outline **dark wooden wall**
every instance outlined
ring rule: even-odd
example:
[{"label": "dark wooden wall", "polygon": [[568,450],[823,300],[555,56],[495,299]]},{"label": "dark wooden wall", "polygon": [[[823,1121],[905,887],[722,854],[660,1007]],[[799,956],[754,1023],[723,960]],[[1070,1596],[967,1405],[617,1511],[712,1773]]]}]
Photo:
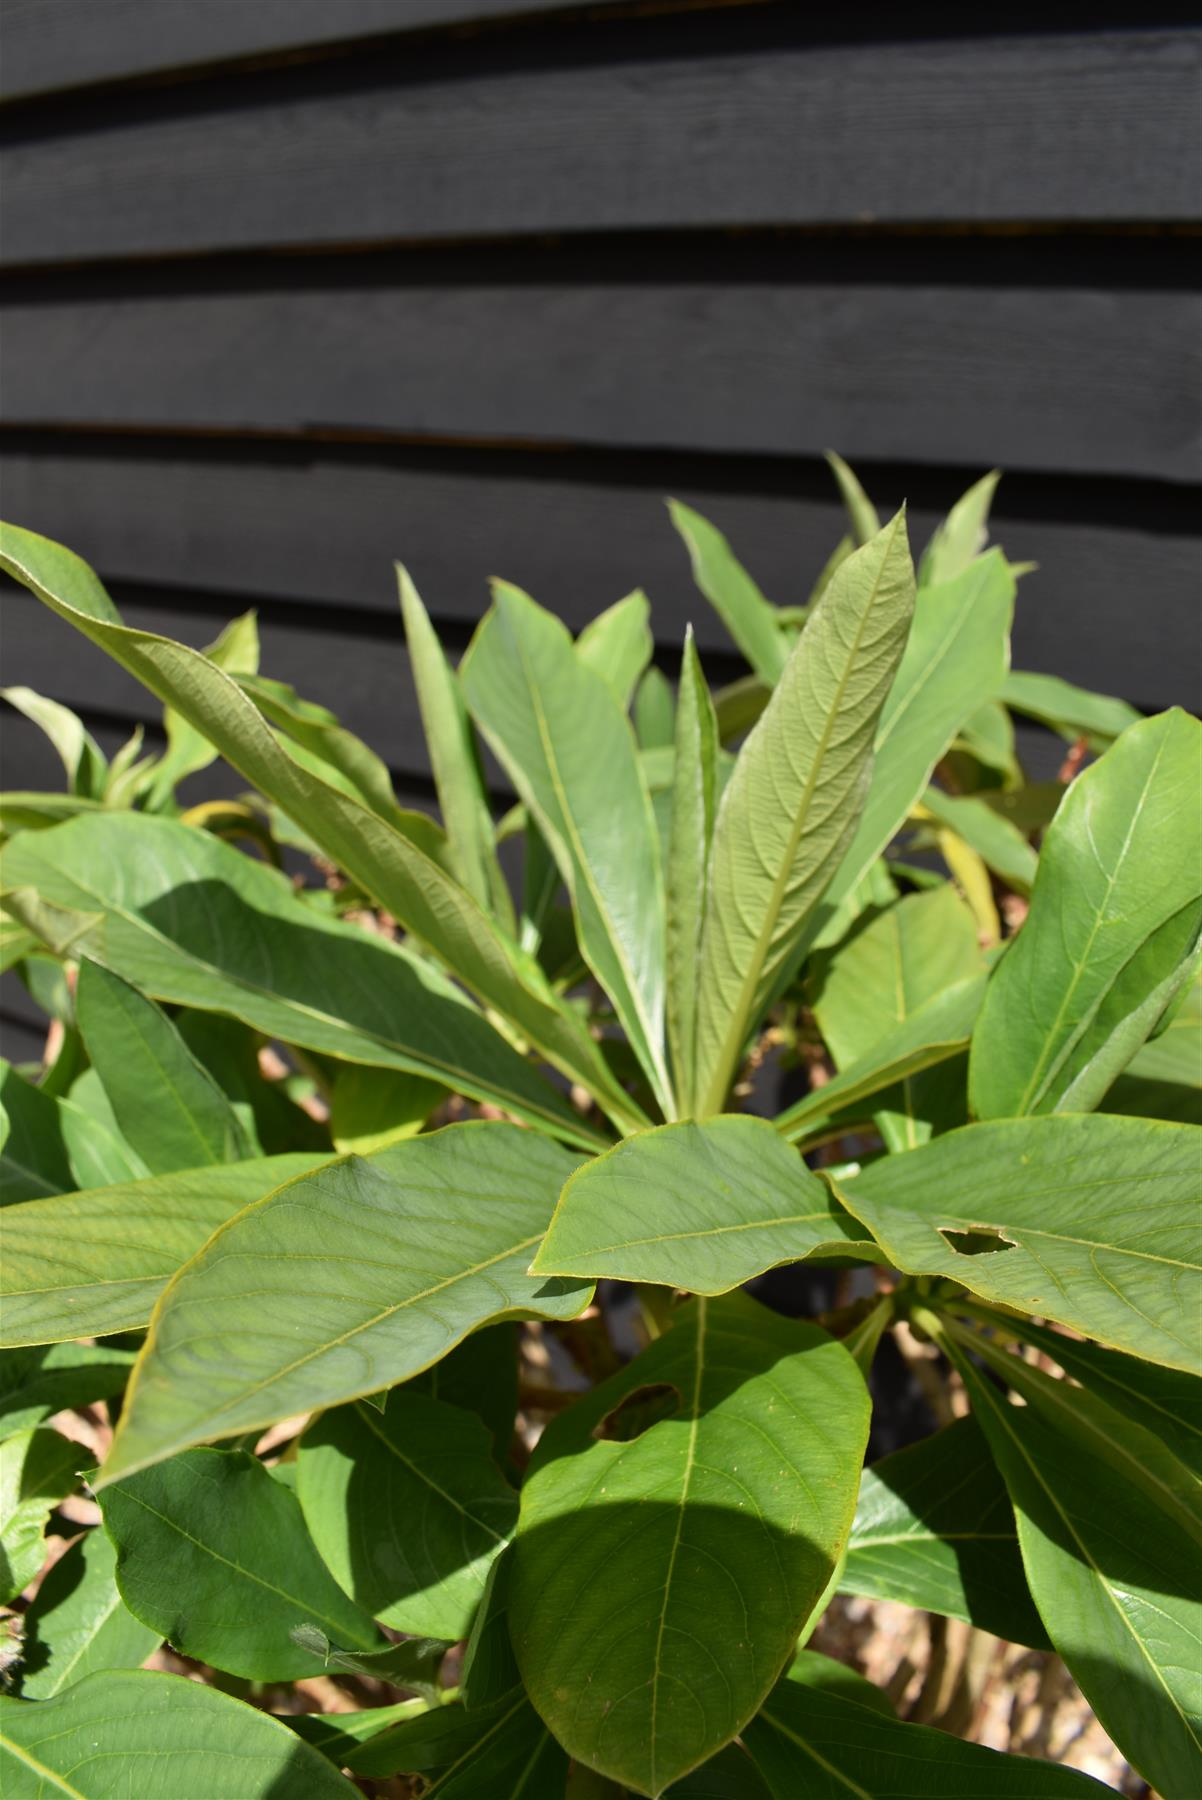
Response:
[{"label": "dark wooden wall", "polygon": [[[649,590],[666,663],[691,616],[717,678],[735,666],[662,512],[662,495],[680,494],[717,520],[772,598],[796,603],[842,530],[821,450],[839,447],[885,506],[909,496],[917,540],[976,474],[1003,466],[996,530],[1013,556],[1041,564],[1021,590],[1015,661],[1123,694],[1144,707],[1198,702],[1202,428],[1196,259],[1202,134],[1196,9],[1171,5],[964,5],[598,4],[571,9],[524,0],[9,0],[0,5],[0,233],[9,273],[0,303],[3,515],[68,542],[98,566],[131,621],[205,643],[236,610],[260,607],[267,670],[328,703],[378,747],[410,798],[429,796],[390,564],[404,558],[453,646],[465,643],[493,572],[521,582],[575,626],[639,582]],[[134,684],[22,596],[4,595],[5,675],[72,703],[109,745],[149,712]],[[7,720],[5,784],[54,782],[53,764],[31,728]]]}]

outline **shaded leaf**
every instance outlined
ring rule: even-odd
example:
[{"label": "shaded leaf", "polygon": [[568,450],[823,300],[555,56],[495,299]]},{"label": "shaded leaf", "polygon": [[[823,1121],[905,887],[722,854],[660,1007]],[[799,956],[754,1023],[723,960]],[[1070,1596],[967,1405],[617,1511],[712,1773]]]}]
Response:
[{"label": "shaded leaf", "polygon": [[76,1408],[118,1395],[125,1385],[134,1357],[131,1351],[106,1346],[66,1343],[47,1347],[24,1348],[0,1352],[0,1434],[6,1435],[35,1426],[58,1411]]},{"label": "shaded leaf", "polygon": [[55,1096],[27,1081],[0,1057],[0,1101],[8,1122],[8,1131],[0,1150],[0,1207],[88,1187],[137,1178],[147,1172],[144,1162],[124,1140],[69,1100]]},{"label": "shaded leaf", "polygon": [[161,1642],[160,1634],[134,1617],[123,1604],[115,1580],[116,1553],[104,1530],[94,1529],[70,1547],[45,1576],[26,1614],[20,1692],[25,1699],[47,1700],[97,1670],[137,1668]]},{"label": "shaded leaf", "polygon": [[1022,832],[1002,813],[982,798],[974,795],[952,796],[930,786],[924,793],[919,816],[930,815],[938,824],[956,833],[985,863],[1017,892],[1027,894],[1035,878],[1039,857]]},{"label": "shaded leaf", "polygon": [[11,1435],[0,1441],[0,1604],[10,1603],[39,1572],[46,1558],[44,1527],[56,1504],[75,1489],[79,1473],[92,1458],[84,1447],[53,1430],[36,1428]]},{"label": "shaded leaf", "polygon": [[446,1086],[415,1075],[350,1063],[337,1069],[330,1105],[330,1129],[335,1146],[340,1152],[366,1154],[419,1133],[433,1109],[448,1097]]},{"label": "shaded leaf", "polygon": [[[207,768],[216,760],[217,752],[203,733],[170,705],[164,708],[163,721],[166,737],[166,748],[156,767],[149,788],[148,803],[159,808],[170,801],[178,784],[187,776]],[[259,642],[256,613],[251,611],[230,622],[203,652],[216,666],[232,674],[256,674],[259,662]]]},{"label": "shaded leaf", "polygon": [[670,683],[659,669],[651,666],[640,681],[636,694],[633,715],[637,739],[641,748],[648,749],[672,746],[674,738],[675,697]]},{"label": "shaded leaf", "polygon": [[1103,749],[1130,726],[1140,721],[1140,713],[1124,701],[1078,688],[1056,676],[1035,672],[1009,671],[1002,685],[999,696],[1008,707],[1046,724],[1070,741],[1086,735],[1095,750]]},{"label": "shaded leaf", "polygon": [[684,1114],[692,1110],[694,1088],[696,1007],[710,849],[718,794],[718,767],[721,754],[716,717],[690,629],[686,633],[679,692],[666,865],[666,969],[668,1037],[678,1104]]},{"label": "shaded leaf", "polygon": [[507,1800],[562,1793],[568,1760],[519,1687],[487,1707],[469,1711],[460,1705],[446,1705],[380,1733],[348,1756],[347,1764],[356,1774],[379,1777],[399,1772],[421,1772],[432,1778],[427,1800],[479,1800],[486,1792],[490,1800]]}]

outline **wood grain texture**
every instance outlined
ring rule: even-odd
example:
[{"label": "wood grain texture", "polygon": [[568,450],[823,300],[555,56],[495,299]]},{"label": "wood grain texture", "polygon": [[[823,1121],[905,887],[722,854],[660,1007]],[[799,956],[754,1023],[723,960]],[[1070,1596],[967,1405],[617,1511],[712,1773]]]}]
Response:
[{"label": "wood grain texture", "polygon": [[121,0],[5,0],[0,19],[4,53],[3,97],[12,101],[55,90],[185,69],[190,66],[347,43],[378,34],[460,24],[518,12],[535,13],[557,9],[563,0],[252,0]]},{"label": "wood grain texture", "polygon": [[[691,620],[714,680],[732,649],[713,611],[701,601],[662,500],[672,493],[718,523],[769,596],[783,605],[800,601],[844,528],[826,467],[795,460],[527,453],[99,437],[63,441],[48,434],[0,452],[0,483],[6,517],[70,544],[117,583],[209,590],[206,629],[244,605],[287,603],[312,614],[325,632],[366,629],[373,614],[388,634],[398,628],[393,558],[406,561],[443,633],[457,649],[487,603],[486,577],[497,573],[522,585],[577,629],[635,585],[647,588],[658,642],[672,654]],[[1197,496],[1187,488],[1006,476],[994,508],[994,534],[1013,558],[1040,564],[1020,586],[1015,633],[1015,665],[1065,674],[1083,685],[1127,695],[1149,709],[1175,702],[1202,711],[1202,676],[1170,648],[1193,641],[1202,575]],[[919,549],[968,478],[957,470],[865,467],[863,477],[886,513],[908,496],[912,538]],[[308,681],[322,686],[319,648]]]},{"label": "wood grain texture", "polygon": [[[10,424],[84,423],[169,428],[325,430],[812,455],[834,442],[854,458],[1197,479],[1202,470],[1202,392],[1198,301],[1188,292],[1034,284],[1002,263],[996,286],[956,285],[957,246],[938,285],[875,280],[859,260],[814,246],[802,256],[760,265],[753,280],[703,270],[670,280],[633,254],[616,269],[530,258],[523,277],[432,268],[424,259],[306,259],[287,269],[252,266],[232,285],[193,290],[145,280],[130,292],[59,281],[43,293],[12,282],[1,315],[5,408]],[[706,252],[734,270],[734,250]]]},{"label": "wood grain texture", "polygon": [[302,68],[73,106],[24,139],[17,120],[1,162],[0,219],[9,264],[282,246],[646,228],[1013,220],[1186,220],[1199,215],[1196,169],[1202,156],[1202,30],[1176,29],[839,43],[805,41],[806,24],[737,9],[705,22],[692,13],[658,21],[627,21],[563,40],[437,44],[316,69]]}]

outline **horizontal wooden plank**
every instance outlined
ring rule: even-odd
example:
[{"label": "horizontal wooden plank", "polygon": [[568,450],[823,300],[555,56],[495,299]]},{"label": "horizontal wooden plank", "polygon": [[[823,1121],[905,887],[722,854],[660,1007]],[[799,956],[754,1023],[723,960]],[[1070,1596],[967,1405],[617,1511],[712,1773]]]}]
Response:
[{"label": "horizontal wooden plank", "polygon": [[[71,545],[115,582],[210,590],[210,624],[240,604],[290,602],[313,609],[327,630],[357,629],[364,615],[380,614],[390,630],[397,606],[392,560],[403,558],[453,645],[461,645],[486,603],[486,577],[504,574],[556,609],[574,630],[634,586],[646,587],[660,643],[677,646],[689,621],[706,653],[731,649],[717,617],[699,598],[661,497],[674,493],[719,523],[768,595],[783,605],[801,601],[844,527],[826,467],[788,460],[691,457],[603,457],[295,444],[232,445],[161,439],[57,439],[47,436],[0,451],[0,484],[8,517]],[[1013,558],[1040,564],[1023,583],[1015,633],[1015,664],[1059,674],[1152,708],[1174,702],[1202,711],[1202,670],[1183,651],[1196,637],[1202,554],[1196,494],[1171,487],[1006,476],[994,509],[995,534]],[[966,481],[958,471],[866,467],[862,476],[883,508],[909,496],[911,537],[917,550]]]},{"label": "horizontal wooden plank", "polygon": [[577,61],[557,60],[523,38],[501,58],[493,45],[446,47],[208,86],[200,91],[137,94],[64,112],[57,131],[15,138],[0,159],[0,222],[8,265],[275,246],[634,228],[1012,220],[1178,220],[1198,217],[1197,165],[1202,158],[1202,30],[1159,30],[814,44],[774,13],[750,27],[741,8],[702,25],[693,13],[570,39]]},{"label": "horizontal wooden plank", "polygon": [[[148,270],[129,292],[60,281],[43,289],[12,282],[1,312],[5,414],[12,425],[84,423],[144,427],[340,431],[813,455],[835,441],[852,457],[1196,479],[1202,471],[1202,337],[1194,294],[1031,284],[1000,256],[995,270],[1015,285],[955,285],[958,246],[942,264],[946,281],[899,282],[840,247],[811,245],[803,256],[761,259],[712,250],[730,273],[665,275],[632,252],[620,275],[590,261],[523,260],[525,274],[464,274],[453,257],[441,271],[404,257],[256,264],[230,284],[192,291]],[[978,278],[981,258],[964,260]]]},{"label": "horizontal wooden plank", "polygon": [[379,34],[479,21],[520,11],[532,14],[556,9],[564,0],[335,0],[206,0],[199,6],[192,0],[5,0],[0,20],[4,57],[3,95],[9,101],[56,90],[177,71],[190,66],[344,44]]}]

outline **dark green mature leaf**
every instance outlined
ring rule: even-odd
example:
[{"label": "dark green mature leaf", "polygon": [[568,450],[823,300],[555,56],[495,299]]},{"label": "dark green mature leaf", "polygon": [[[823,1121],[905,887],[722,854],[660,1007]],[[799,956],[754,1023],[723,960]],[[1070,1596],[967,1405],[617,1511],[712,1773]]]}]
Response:
[{"label": "dark green mature leaf", "polygon": [[1083,690],[1053,675],[1012,670],[1007,674],[1000,691],[1000,699],[1013,710],[1035,718],[1071,740],[1086,735],[1094,749],[1102,749],[1142,717],[1137,710],[1121,700]]},{"label": "dark green mature leaf", "polygon": [[517,1517],[518,1499],[493,1460],[490,1432],[473,1414],[405,1387],[393,1389],[382,1413],[360,1403],[324,1411],[304,1434],[299,1451],[297,1493],[316,1546],[341,1585],[376,1618],[403,1632],[455,1640],[466,1637],[484,1590],[488,1569],[510,1535]]},{"label": "dark green mature leaf", "polygon": [[234,1674],[261,1680],[289,1680],[314,1672],[312,1657],[291,1640],[292,1629],[313,1623],[337,1641],[369,1650],[382,1642],[370,1616],[345,1595],[321,1559],[308,1531],[297,1499],[247,1452],[196,1448],[105,1488],[101,1503],[105,1527],[117,1550],[117,1583],[127,1608],[181,1653]]},{"label": "dark green mature leaf", "polygon": [[864,1471],[840,1591],[893,1601],[958,1618],[1014,1642],[1047,1648],[1048,1638],[1028,1592],[1008,1495],[979,1427],[973,1419],[962,1419],[920,1442],[887,1457]]},{"label": "dark green mature leaf", "polygon": [[[823,969],[813,1011],[838,1070],[854,1066],[945,990],[984,972],[974,918],[950,883],[898,900],[843,943]],[[887,1108],[876,1111],[875,1121],[889,1150],[905,1150],[929,1139],[941,1096],[929,1080],[906,1076]]]},{"label": "dark green mature leaf", "polygon": [[5,1435],[32,1427],[60,1410],[79,1407],[120,1394],[126,1382],[134,1357],[131,1351],[103,1346],[68,1343],[49,1346],[0,1351],[0,1434]]},{"label": "dark green mature leaf", "polygon": [[[745,1725],[776,1678],[834,1568],[850,1524],[869,1415],[864,1382],[846,1350],[812,1326],[783,1320],[742,1296],[691,1301],[648,1350],[557,1419],[542,1436],[526,1479],[509,1583],[511,1630],[524,1682],[533,1702],[571,1755],[651,1796],[714,1754]],[[639,1431],[638,1409],[653,1392],[677,1409]]]},{"label": "dark green mature leaf", "polygon": [[983,975],[947,987],[878,1040],[870,1050],[821,1087],[813,1090],[776,1118],[775,1127],[791,1142],[804,1143],[831,1133],[837,1124],[868,1117],[875,1110],[868,1102],[904,1081],[966,1052],[986,988]]},{"label": "dark green mature leaf", "polygon": [[323,1756],[269,1715],[210,1687],[173,1675],[128,1670],[97,1672],[52,1699],[33,1702],[0,1697],[0,1768],[6,1800],[50,1800],[57,1794],[82,1800],[176,1800],[203,1795],[205,1800],[281,1800],[284,1795],[313,1800],[353,1800],[354,1790]]},{"label": "dark green mature leaf", "polygon": [[771,1267],[821,1253],[878,1259],[877,1247],[832,1198],[829,1189],[767,1121],[744,1115],[723,1115],[700,1123],[680,1122],[638,1134],[582,1167],[566,1184],[545,1237],[531,1266],[534,1274],[609,1277],[663,1284],[707,1295],[725,1293]]},{"label": "dark green mature leaf", "polygon": [[76,1487],[78,1474],[91,1459],[84,1447],[53,1430],[36,1428],[11,1435],[0,1441],[0,1604],[9,1604],[37,1574],[46,1558],[44,1527],[54,1506]]},{"label": "dark green mature leaf", "polygon": [[0,1260],[0,1346],[37,1345],[134,1329],[146,1324],[162,1287],[216,1229],[245,1206],[322,1162],[322,1153],[298,1153],[135,1181],[33,1201],[4,1211],[4,1255]]},{"label": "dark green mature leaf", "polygon": [[470,724],[459,681],[451,669],[414,584],[403,566],[397,563],[400,604],[417,696],[447,837],[452,868],[463,886],[512,933],[515,922],[511,898],[495,855],[493,827]]},{"label": "dark green mature leaf", "polygon": [[578,1160],[535,1134],[504,1123],[477,1122],[453,1126],[388,1148],[368,1158],[344,1158],[269,1195],[220,1230],[171,1282],[156,1311],[103,1477],[110,1482],[201,1440],[265,1426],[283,1417],[375,1393],[429,1366],[474,1328],[504,1316],[571,1318],[588,1302],[590,1284],[531,1279],[525,1272],[564,1181]]},{"label": "dark green mature leaf", "polygon": [[1084,1774],[1043,1761],[1003,1754],[925,1726],[903,1723],[807,1680],[781,1681],[743,1735],[746,1747],[775,1800],[883,1800],[1035,1800],[1100,1800],[1111,1791]]},{"label": "dark green mature leaf", "polygon": [[900,513],[873,541],[841,564],[792,653],[770,702],[744,745],[720,805],[714,832],[699,979],[695,1096],[701,1114],[721,1111],[746,1038],[856,829],[869,776],[878,717],[904,649],[915,591],[903,517]]},{"label": "dark green mature leaf", "polygon": [[[1192,1127],[1119,1117],[1061,1115],[969,1125],[904,1155],[884,1158],[850,1179],[835,1176],[831,1182],[843,1203],[868,1228],[895,1267],[913,1275],[946,1275],[983,1298],[1055,1320],[1112,1347],[1173,1367],[1198,1372],[1202,1351],[1194,1324],[1202,1301],[1202,1259],[1199,1255],[1198,1172],[1202,1133]],[[997,1245],[991,1254],[980,1254],[982,1234]]]},{"label": "dark green mature leaf", "polygon": [[731,636],[756,673],[771,688],[784,670],[789,648],[774,606],[767,600],[745,568],[739,563],[722,533],[694,509],[672,499],[667,503],[671,520],[687,548],[697,586],[715,608]]},{"label": "dark green mature leaf", "polygon": [[635,590],[604,611],[583,628],[576,641],[576,654],[607,681],[624,712],[630,707],[632,696],[652,657],[654,646],[649,622],[651,606],[642,590]]},{"label": "dark green mature leaf", "polygon": [[122,1133],[153,1175],[241,1160],[249,1154],[249,1144],[227,1097],[191,1053],[171,1020],[129,983],[86,956],[81,960],[76,990],[77,1021],[89,1055]]},{"label": "dark green mature leaf", "polygon": [[422,1791],[433,1800],[513,1800],[562,1795],[568,1758],[551,1736],[520,1687],[485,1708],[470,1711],[459,1705],[446,1705],[380,1733],[347,1755],[347,1765],[358,1775],[383,1776],[399,1772],[420,1772],[431,1778],[431,1785]]},{"label": "dark green mature leaf", "polygon": [[935,766],[967,719],[996,693],[1007,667],[1015,590],[1013,573],[998,549],[977,560],[953,580],[919,590],[905,652],[880,714],[874,737],[872,778],[858,825],[816,916],[815,927],[820,930],[894,836],[928,785]]},{"label": "dark green mature leaf", "polygon": [[[231,1016],[182,1007],[175,1013],[173,1021],[191,1052],[211,1074],[230,1101],[256,1157],[311,1149],[331,1152],[331,1133],[326,1125],[313,1118],[292,1100],[287,1082],[265,1078],[258,1056],[263,1043],[259,1034]],[[363,1065],[343,1064],[338,1073],[363,1072]],[[394,1074],[398,1084],[421,1079]]]},{"label": "dark green mature leaf", "polygon": [[608,1077],[597,1048],[572,1010],[558,1000],[532,960],[523,956],[431,854],[424,836],[413,834],[322,779],[285,750],[260,711],[237,683],[199,652],[152,634],[123,627],[115,606],[92,570],[71,552],[31,532],[5,525],[0,533],[0,567],[107,652],[206,736],[227,760],[309,834],[329,857],[459,976],[488,1005],[511,1018],[552,1063],[591,1088],[601,1104],[623,1119],[633,1115],[624,1095]]},{"label": "dark green mature leaf", "polygon": [[1028,920],[994,973],[976,1028],[970,1064],[970,1096],[974,1112],[982,1119],[1095,1108],[1194,972],[1191,964],[1202,930],[1202,812],[1197,805],[1197,775],[1202,749],[1202,725],[1177,709],[1134,726],[1073,783],[1046,834]]},{"label": "dark green mature leaf", "polygon": [[[158,1000],[232,1014],[269,1036],[353,1061],[431,1077],[575,1139],[582,1136],[578,1117],[433,965],[379,936],[319,915],[298,900],[283,877],[211,836],[173,821],[131,813],[105,813],[17,841],[7,853],[5,875],[15,889],[32,889],[53,908],[69,909],[78,922],[73,945]],[[57,921],[44,925],[37,907],[26,913],[30,923],[54,934]]]},{"label": "dark green mature leaf", "polygon": [[115,1582],[116,1553],[104,1530],[91,1530],[57,1561],[39,1585],[37,1593],[26,1613],[20,1688],[23,1699],[49,1699],[97,1670],[137,1668],[161,1642],[161,1634],[134,1617],[123,1604]]},{"label": "dark green mature leaf", "polygon": [[671,1086],[663,1057],[664,903],[658,844],[649,799],[629,722],[607,682],[578,656],[565,626],[518,589],[497,581],[493,607],[479,628],[461,666],[460,676],[471,712],[551,848],[573,903],[581,952],[611,999],[637,1056],[662,1103],[670,1104]]},{"label": "dark green mature leaf", "polygon": [[721,754],[716,716],[689,626],[686,636],[680,678],[666,866],[666,968],[668,1037],[678,1104],[685,1115],[693,1109],[696,1013],[701,943],[704,925],[708,866],[718,792],[718,767]]},{"label": "dark green mature leaf", "polygon": [[[939,1338],[957,1365],[1011,1494],[1030,1587],[1052,1639],[1107,1732],[1147,1779],[1170,1800],[1193,1793],[1202,1757],[1202,1669],[1197,1656],[1202,1634],[1202,1531],[1161,1482],[1162,1468],[1145,1462],[1150,1435],[1096,1400],[1083,1416],[1080,1393],[995,1350],[970,1333],[955,1328]],[[967,1352],[975,1348],[1021,1395],[1024,1405],[1016,1406],[978,1373]]]},{"label": "dark green mature leaf", "polygon": [[412,1388],[447,1404],[476,1414],[488,1428],[496,1456],[502,1460],[512,1440],[519,1397],[517,1326],[511,1322],[504,1322],[472,1332],[430,1368],[411,1378]]},{"label": "dark green mature leaf", "polygon": [[0,1203],[2,1207],[93,1186],[137,1178],[147,1173],[141,1158],[122,1138],[66,1099],[60,1098],[25,1080],[10,1064],[0,1057],[0,1106],[9,1126],[0,1146]]}]

